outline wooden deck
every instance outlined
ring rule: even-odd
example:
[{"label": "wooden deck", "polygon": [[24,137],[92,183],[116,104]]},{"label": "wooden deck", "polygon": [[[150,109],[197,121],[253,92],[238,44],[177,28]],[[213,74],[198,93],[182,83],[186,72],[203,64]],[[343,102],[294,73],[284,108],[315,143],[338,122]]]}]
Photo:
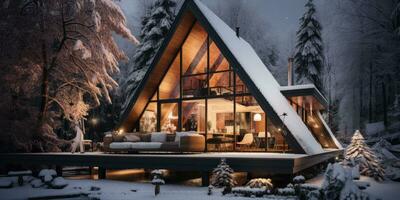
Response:
[{"label": "wooden deck", "polygon": [[293,174],[317,164],[333,158],[339,155],[343,151],[335,150],[321,154],[309,156],[304,154],[259,153],[210,153],[188,154],[173,154],[161,153],[157,154],[153,153],[129,154],[86,153],[82,154],[78,153],[14,153],[0,154],[0,165],[14,164],[33,165],[75,166],[85,166],[98,167],[102,169],[135,169],[139,168],[152,169],[167,169],[183,171],[196,171],[209,172],[218,165],[221,158],[226,158],[228,163],[235,171],[250,172],[265,172],[277,174]]}]

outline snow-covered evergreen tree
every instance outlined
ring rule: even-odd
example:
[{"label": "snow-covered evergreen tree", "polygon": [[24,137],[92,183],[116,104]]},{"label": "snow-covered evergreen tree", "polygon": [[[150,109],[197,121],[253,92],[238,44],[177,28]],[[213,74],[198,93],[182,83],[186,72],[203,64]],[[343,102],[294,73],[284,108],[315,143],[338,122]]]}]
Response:
[{"label": "snow-covered evergreen tree", "polygon": [[224,188],[223,193],[224,194],[231,192],[232,187],[236,185],[236,183],[233,177],[233,173],[234,173],[233,169],[227,164],[225,159],[221,159],[221,161],[219,165],[213,170],[212,175],[212,184],[214,187],[223,188]]},{"label": "snow-covered evergreen tree", "polygon": [[122,114],[129,104],[130,98],[135,92],[135,89],[142,79],[147,71],[156,53],[160,47],[162,43],[164,38],[167,34],[174,20],[175,16],[174,9],[176,5],[175,1],[171,0],[158,0],[150,9],[149,7],[149,11],[142,19],[142,27],[140,36],[142,41],[140,45],[139,45],[133,58],[133,62],[129,63],[129,67],[128,71],[129,75],[122,88],[125,93],[122,98],[126,101],[122,104],[121,113]]},{"label": "snow-covered evergreen tree", "polygon": [[352,138],[351,144],[347,147],[346,152],[346,157],[345,155],[346,160],[354,160],[355,164],[358,164],[360,169],[360,174],[368,176],[373,177],[378,181],[382,181],[384,178],[384,170],[380,164],[379,160],[375,154],[375,153],[365,142],[364,138],[360,132],[357,129]]},{"label": "snow-covered evergreen tree", "polygon": [[323,92],[323,86],[322,82],[321,73],[323,70],[323,59],[324,61],[321,33],[322,28],[316,16],[316,9],[313,0],[308,0],[305,6],[306,7],[306,11],[300,19],[300,26],[297,32],[297,40],[295,56],[294,55],[296,78],[298,83],[301,84],[308,83],[312,83],[319,89]]},{"label": "snow-covered evergreen tree", "polygon": [[329,164],[327,168],[324,176],[324,180],[321,187],[322,193],[322,199],[337,200],[357,199],[364,200],[369,199],[368,195],[360,190],[353,180],[352,172],[352,168],[345,168],[337,162],[333,164]]}]

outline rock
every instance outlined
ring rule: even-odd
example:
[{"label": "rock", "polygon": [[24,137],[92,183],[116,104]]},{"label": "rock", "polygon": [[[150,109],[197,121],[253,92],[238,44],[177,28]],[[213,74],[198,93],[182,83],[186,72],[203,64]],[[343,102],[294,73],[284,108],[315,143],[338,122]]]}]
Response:
[{"label": "rock", "polygon": [[30,182],[30,183],[33,188],[39,188],[43,186],[44,184],[41,179],[35,179]]},{"label": "rock", "polygon": [[55,170],[51,169],[42,169],[39,173],[39,175],[38,176],[44,181],[42,182],[49,183],[50,183],[57,174]]},{"label": "rock", "polygon": [[67,186],[68,184],[68,182],[62,177],[57,177],[51,182],[50,186],[51,184],[51,188],[56,189],[61,189]]},{"label": "rock", "polygon": [[102,189],[100,187],[92,186],[90,187],[90,191],[98,191]]}]

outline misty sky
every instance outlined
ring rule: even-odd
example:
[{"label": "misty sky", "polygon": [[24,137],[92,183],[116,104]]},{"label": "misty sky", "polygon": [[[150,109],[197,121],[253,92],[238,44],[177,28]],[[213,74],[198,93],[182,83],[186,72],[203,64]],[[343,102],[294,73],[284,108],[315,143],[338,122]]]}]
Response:
[{"label": "misty sky", "polygon": [[[254,17],[260,17],[268,23],[271,27],[271,32],[280,42],[285,43],[281,48],[287,47],[288,43],[289,36],[293,36],[297,29],[299,24],[299,18],[303,15],[304,11],[304,6],[307,0],[246,0],[245,3],[247,6],[255,11]],[[216,1],[220,1],[228,3],[235,0],[203,0],[204,3],[208,5],[212,9],[214,9],[214,5]],[[281,52],[284,53],[284,51]]]},{"label": "misty sky", "polygon": [[[293,45],[293,37],[299,25],[299,18],[304,14],[304,6],[307,0],[245,0],[245,5],[252,9],[254,9],[255,13],[254,17],[260,17],[268,23],[272,29],[269,34],[272,34],[279,41],[278,46],[282,56],[286,56]],[[127,16],[128,23],[135,28],[134,32],[138,31],[140,28],[138,23],[139,21],[138,15],[143,12],[143,6],[141,0],[122,0],[120,3],[122,8]],[[228,3],[236,0],[201,0],[215,12],[217,2]]]}]

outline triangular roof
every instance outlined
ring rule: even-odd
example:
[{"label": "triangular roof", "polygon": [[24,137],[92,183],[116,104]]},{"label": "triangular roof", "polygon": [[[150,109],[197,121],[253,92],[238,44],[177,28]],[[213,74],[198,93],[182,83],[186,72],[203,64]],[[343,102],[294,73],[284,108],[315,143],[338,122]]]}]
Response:
[{"label": "triangular roof", "polygon": [[[157,78],[149,77],[151,73],[158,70],[164,70],[165,66],[169,66],[176,52],[179,51],[179,45],[184,41],[176,35],[184,35],[191,30],[187,26],[197,20],[217,45],[226,58],[234,68],[241,79],[245,83],[264,111],[268,113],[271,121],[276,123],[283,122],[289,133],[286,137],[287,142],[295,152],[310,154],[308,155],[323,153],[324,151],[319,143],[315,139],[310,131],[282,93],[281,93],[279,84],[258,56],[250,44],[246,42],[243,38],[238,37],[234,31],[209,9],[198,0],[187,0],[183,5],[169,33],[159,51],[156,55],[150,68],[146,74],[143,80],[139,85],[136,93],[134,94],[130,104],[122,117],[121,127],[125,127],[133,123],[133,119],[139,117],[140,113],[134,113],[134,106],[145,107],[148,101],[152,96],[154,91],[147,91],[152,87],[146,85],[162,80],[154,80]],[[287,113],[287,117],[282,118],[283,113]]]}]

